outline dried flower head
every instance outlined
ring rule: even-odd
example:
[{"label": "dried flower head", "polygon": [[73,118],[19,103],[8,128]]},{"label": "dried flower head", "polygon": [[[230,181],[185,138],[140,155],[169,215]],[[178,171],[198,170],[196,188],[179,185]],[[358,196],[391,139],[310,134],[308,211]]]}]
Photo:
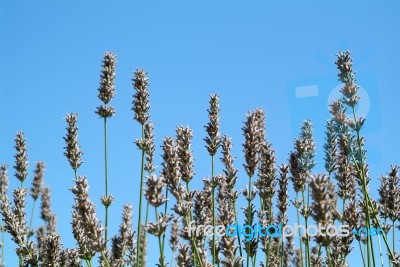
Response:
[{"label": "dried flower head", "polygon": [[115,111],[113,107],[108,105],[108,104],[112,99],[115,95],[115,84],[114,80],[116,75],[115,69],[116,65],[116,55],[111,52],[105,52],[104,57],[103,64],[100,77],[100,86],[98,89],[99,94],[98,95],[99,99],[105,104],[97,107],[96,113],[103,118],[111,117],[115,115]]},{"label": "dried flower head", "polygon": [[61,267],[60,262],[60,256],[62,248],[61,240],[60,236],[59,236],[55,234],[50,234],[44,237],[43,245],[44,243],[43,251],[41,256],[42,264],[41,266],[52,267]]},{"label": "dried flower head", "polygon": [[81,267],[81,261],[79,255],[79,250],[74,248],[75,249],[65,249],[60,252],[60,266],[79,267]]},{"label": "dried flower head", "polygon": [[245,169],[248,176],[251,177],[254,175],[259,159],[258,153],[260,152],[261,146],[264,141],[263,139],[265,136],[263,127],[264,123],[259,120],[264,120],[264,112],[260,109],[255,110],[245,115],[247,118],[245,122],[245,126],[242,128],[245,139],[243,146],[243,150],[245,154],[245,158],[246,164],[244,164]]},{"label": "dried flower head", "polygon": [[11,208],[9,203],[1,203],[0,207],[3,218],[4,224],[4,229],[11,235],[11,239],[21,248],[25,247],[29,230],[27,226],[25,209],[26,205],[26,195],[28,190],[24,188],[18,188],[13,191],[13,197],[14,204]]},{"label": "dried flower head", "polygon": [[116,56],[114,53],[110,52],[106,52],[104,55],[103,63],[100,78],[100,86],[98,90],[99,92],[98,96],[101,101],[105,104],[108,104],[112,99],[115,95],[115,83],[114,81],[116,74],[115,70],[117,61],[116,60]]},{"label": "dried flower head", "polygon": [[164,180],[164,183],[167,184],[168,190],[170,190],[172,194],[176,197],[180,197],[179,194],[179,189],[181,177],[180,166],[180,161],[177,155],[177,147],[174,139],[170,137],[166,137],[163,141],[163,147],[162,145],[163,153],[162,157],[163,159],[161,174]]},{"label": "dried flower head", "polygon": [[214,156],[216,153],[219,147],[220,143],[220,135],[219,130],[220,126],[219,121],[219,110],[220,112],[219,103],[219,95],[215,94],[211,94],[209,103],[210,105],[209,109],[207,110],[208,112],[209,121],[205,127],[207,132],[208,136],[203,139],[207,143],[206,147],[210,155],[210,156]]},{"label": "dried flower head", "polygon": [[327,121],[326,128],[326,135],[325,140],[326,142],[323,147],[324,147],[325,156],[324,158],[325,164],[325,168],[328,173],[332,173],[337,167],[337,136],[335,129],[334,121],[332,119]]},{"label": "dried flower head", "polygon": [[[336,202],[334,185],[330,181],[329,176],[325,175],[316,175],[311,177],[310,185],[311,189],[311,194],[313,201],[311,208],[311,215],[316,222],[320,225],[325,226],[333,224],[335,210],[336,208]],[[328,246],[332,240],[328,234],[322,234],[316,236],[316,242],[320,245],[324,246]]]},{"label": "dried flower head", "polygon": [[179,126],[176,130],[177,155],[179,158],[181,178],[184,182],[190,182],[194,175],[195,174],[193,169],[194,165],[194,160],[192,155],[191,144],[191,140],[193,137],[193,133],[189,126],[185,127]]},{"label": "dried flower head", "polygon": [[291,152],[289,161],[290,163],[290,171],[292,175],[291,178],[296,192],[300,192],[304,191],[307,180],[310,175],[312,169],[315,165],[314,159],[315,155],[316,148],[315,143],[313,137],[313,130],[311,122],[307,120],[302,123],[301,132],[299,138],[295,139],[295,151]]},{"label": "dried flower head", "polygon": [[158,179],[155,174],[151,174],[147,179],[146,183],[147,187],[145,190],[144,194],[149,204],[156,208],[160,206],[166,202],[167,200],[164,194],[163,193],[165,185],[163,180],[160,176]]},{"label": "dried flower head", "polygon": [[8,172],[8,166],[5,164],[1,164],[0,167],[0,203],[4,203],[3,202],[7,203],[8,201],[7,195],[8,189],[9,180],[7,172]]},{"label": "dried flower head", "polygon": [[356,170],[352,162],[351,156],[353,143],[353,138],[347,127],[344,127],[344,133],[341,134],[338,139],[338,149],[339,147],[337,162],[337,171],[335,174],[335,178],[338,183],[338,196],[344,200],[348,199],[352,200],[356,198]]},{"label": "dried flower head", "polygon": [[380,206],[380,213],[383,218],[388,218],[393,222],[397,220],[399,215],[400,209],[400,188],[399,167],[397,166],[391,166],[391,170],[388,172],[388,176],[384,176],[380,178],[381,183],[378,191],[380,196],[379,200]]},{"label": "dried flower head", "polygon": [[42,191],[44,176],[44,162],[37,162],[36,165],[34,172],[35,173],[30,193],[35,202],[40,195]]},{"label": "dried flower head", "polygon": [[338,60],[334,63],[336,64],[339,71],[338,77],[341,82],[346,83],[350,82],[355,81],[354,74],[354,72],[352,68],[352,59],[349,51],[344,51],[346,52],[340,52],[336,55]]},{"label": "dried flower head", "polygon": [[73,170],[76,171],[82,163],[83,162],[81,158],[83,153],[80,147],[78,140],[77,141],[78,135],[78,127],[76,126],[77,122],[77,118],[78,114],[72,113],[68,114],[67,112],[66,120],[68,127],[66,128],[67,132],[66,136],[62,138],[65,140],[66,144],[64,155],[66,156]]},{"label": "dried flower head", "polygon": [[90,201],[88,192],[89,186],[86,177],[80,177],[75,180],[75,184],[71,190],[74,195],[75,195],[72,216],[73,218],[71,223],[72,225],[74,237],[79,245],[81,257],[82,259],[91,260],[96,253],[103,250],[105,246],[105,243],[103,239],[103,228],[96,216],[95,205]]},{"label": "dried flower head", "polygon": [[145,152],[145,157],[146,161],[144,166],[145,172],[146,170],[149,174],[154,172],[156,168],[154,164],[154,160],[153,160],[155,149],[154,125],[152,123],[148,122],[144,125],[144,132]]},{"label": "dried flower head", "polygon": [[132,230],[132,219],[133,215],[132,210],[132,205],[128,204],[124,206],[122,218],[122,222],[120,226],[118,235],[112,238],[111,261],[114,266],[123,266],[128,265],[134,263],[136,258],[134,246],[135,241],[134,238],[134,233]]},{"label": "dried flower head", "polygon": [[284,218],[288,207],[288,185],[289,175],[288,177],[289,170],[289,166],[287,165],[283,165],[283,164],[279,166],[280,174],[278,180],[279,184],[278,197],[278,202],[277,207],[280,212],[282,219],[286,219]]},{"label": "dried flower head", "polygon": [[16,178],[22,183],[27,178],[28,174],[28,169],[29,165],[27,151],[27,147],[23,132],[17,132],[15,142],[15,146],[14,146],[16,150],[15,159],[15,164],[14,168],[16,172],[15,173]]},{"label": "dried flower head", "polygon": [[50,188],[46,187],[42,189],[41,205],[40,210],[40,216],[42,220],[46,223],[46,229],[48,233],[56,233],[56,216],[53,212],[51,207],[51,203]]},{"label": "dried flower head", "polygon": [[193,256],[190,251],[190,246],[186,244],[180,244],[178,251],[179,253],[176,259],[177,261],[177,267],[182,267],[193,266],[192,261],[192,256]]},{"label": "dried flower head", "polygon": [[109,207],[111,205],[114,200],[114,197],[111,195],[102,195],[100,199],[102,204],[104,205],[102,206]]},{"label": "dried flower head", "polygon": [[258,193],[263,202],[264,207],[268,207],[272,206],[272,199],[275,193],[275,187],[277,182],[276,179],[276,174],[275,165],[276,161],[275,152],[271,147],[271,143],[265,142],[260,146],[260,154],[259,156],[260,162],[258,166],[259,171],[258,174],[258,180],[253,184],[258,188]]},{"label": "dried flower head", "polygon": [[171,231],[169,243],[171,249],[174,253],[178,248],[179,240],[179,231],[180,225],[178,217],[174,216],[172,219],[171,227]]},{"label": "dried flower head", "polygon": [[224,134],[221,138],[222,155],[221,162],[222,162],[224,166],[224,170],[223,170],[227,184],[229,188],[233,189],[236,183],[238,169],[234,168],[234,163],[235,157],[231,156],[231,151],[233,146],[232,144],[232,140],[225,135]]},{"label": "dried flower head", "polygon": [[158,216],[158,221],[155,223],[151,223],[151,222],[146,225],[146,228],[147,232],[151,234],[156,236],[160,236],[164,234],[169,222],[172,218],[172,216],[170,215],[164,215],[162,214]]},{"label": "dried flower head", "polygon": [[147,72],[143,70],[136,70],[134,73],[133,85],[136,92],[134,96],[133,105],[132,109],[135,113],[134,118],[136,120],[143,125],[146,123],[150,116],[148,112],[150,108],[149,95],[148,87],[149,85],[147,76]]}]

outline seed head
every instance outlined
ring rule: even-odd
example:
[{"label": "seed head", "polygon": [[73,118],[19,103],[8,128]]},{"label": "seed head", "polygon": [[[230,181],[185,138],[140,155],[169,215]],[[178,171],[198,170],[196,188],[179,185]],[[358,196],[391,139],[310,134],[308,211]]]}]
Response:
[{"label": "seed head", "polygon": [[150,108],[149,97],[149,92],[148,87],[149,85],[147,76],[147,72],[143,70],[136,70],[134,73],[133,85],[136,92],[134,96],[133,105],[132,109],[135,113],[134,118],[136,120],[143,125],[146,123],[150,116],[148,112]]},{"label": "seed head", "polygon": [[8,172],[8,166],[5,164],[1,164],[0,167],[0,203],[7,203],[8,201],[7,195],[8,189],[9,180],[7,172]]},{"label": "seed head", "polygon": [[336,55],[338,60],[334,63],[336,64],[339,71],[338,77],[340,82],[346,83],[350,82],[355,81],[354,74],[354,72],[352,68],[352,59],[349,51],[344,51],[346,52],[340,52]]},{"label": "seed head", "polygon": [[73,170],[76,171],[82,163],[83,162],[81,159],[83,153],[80,147],[78,140],[77,141],[78,135],[78,127],[76,126],[78,114],[72,113],[68,114],[68,112],[66,117],[67,118],[65,118],[68,125],[66,129],[67,133],[65,137],[63,137],[66,143],[66,147],[64,147],[65,151],[64,154],[67,158]]},{"label": "seed head", "polygon": [[134,237],[134,233],[132,230],[132,219],[133,215],[132,211],[132,207],[130,204],[126,204],[123,210],[122,221],[120,226],[118,235],[113,238],[112,241],[111,257],[113,263],[119,264],[122,266],[129,264],[125,258],[125,254],[129,254],[128,258],[134,256],[132,253],[134,250],[134,244],[135,242]]},{"label": "seed head", "polygon": [[266,207],[270,207],[272,204],[272,199],[275,193],[276,178],[275,161],[276,163],[275,151],[271,147],[271,143],[265,142],[261,145],[259,159],[260,159],[258,176],[259,176],[258,180],[255,182],[255,186],[257,187],[259,195],[263,202]]},{"label": "seed head", "polygon": [[53,212],[51,207],[51,203],[50,188],[46,187],[44,187],[41,192],[42,192],[40,212],[40,216],[42,220],[46,223],[46,229],[48,233],[52,233],[55,234],[56,232],[56,216]]},{"label": "seed head", "polygon": [[34,172],[35,173],[31,189],[30,193],[33,199],[36,201],[39,196],[41,195],[42,191],[44,176],[44,162],[37,162],[36,165]]},{"label": "seed head", "polygon": [[15,158],[15,164],[14,168],[16,172],[15,175],[18,180],[22,183],[27,178],[28,174],[28,169],[29,165],[27,151],[27,147],[23,132],[17,132],[15,142],[15,146],[14,146],[17,152],[16,151]]},{"label": "seed head", "polygon": [[107,105],[112,99],[115,95],[115,86],[114,79],[116,75],[116,74],[115,70],[117,61],[116,60],[116,56],[114,53],[110,52],[105,52],[104,57],[100,78],[100,86],[98,90],[99,92],[98,96],[101,101],[105,104]]},{"label": "seed head", "polygon": [[114,107],[107,105],[112,99],[115,95],[115,86],[114,79],[116,75],[115,69],[116,65],[116,55],[111,52],[105,52],[104,57],[103,64],[100,77],[100,86],[98,89],[99,94],[98,95],[99,99],[105,104],[97,107],[96,113],[101,117],[106,118],[115,115]]},{"label": "seed head", "polygon": [[222,155],[221,162],[223,163],[224,167],[223,173],[224,171],[226,181],[229,188],[233,189],[236,183],[238,169],[234,168],[234,162],[235,158],[231,154],[231,150],[233,146],[232,144],[232,140],[225,135],[223,135],[221,139]]},{"label": "seed head", "polygon": [[191,144],[191,140],[193,137],[193,132],[188,126],[186,127],[181,126],[176,129],[177,156],[179,157],[180,170],[181,174],[181,179],[185,182],[190,182],[194,175],[193,167],[194,165],[194,160],[192,155]]},{"label": "seed head", "polygon": [[379,200],[380,206],[380,213],[383,218],[387,218],[394,222],[398,219],[400,208],[400,189],[399,166],[391,166],[391,170],[388,172],[388,176],[384,176],[380,178],[381,184],[378,190],[380,196]]},{"label": "seed head", "polygon": [[248,176],[251,177],[254,175],[259,159],[259,153],[261,149],[261,146],[264,141],[265,133],[263,127],[264,123],[262,122],[265,118],[264,113],[260,108],[245,115],[247,118],[245,122],[245,126],[242,128],[245,139],[243,146],[243,150],[245,154],[245,158],[246,164],[244,164],[245,169]]},{"label": "seed head", "polygon": [[294,185],[295,192],[300,192],[304,191],[307,180],[310,175],[312,169],[315,165],[314,159],[315,155],[316,146],[313,137],[313,130],[311,122],[308,120],[304,121],[302,126],[300,135],[295,141],[295,151],[291,152],[289,160],[290,164],[290,171],[292,175],[291,179]]},{"label": "seed head", "polygon": [[90,201],[88,192],[89,186],[86,177],[80,176],[75,182],[75,184],[71,190],[74,195],[75,195],[72,216],[73,217],[72,222],[73,234],[80,248],[81,258],[84,259],[91,260],[95,254],[103,249],[105,245],[103,238],[103,228],[96,216],[95,205]]},{"label": "seed head", "polygon": [[208,136],[203,139],[207,143],[206,147],[210,155],[210,156],[214,156],[216,153],[219,147],[220,143],[220,135],[219,130],[220,126],[219,121],[219,110],[220,112],[219,103],[219,95],[215,94],[211,94],[209,103],[210,105],[209,109],[207,110],[208,112],[209,121],[206,126],[204,126],[208,135]]},{"label": "seed head", "polygon": [[156,168],[153,158],[154,158],[155,148],[154,126],[151,122],[146,122],[144,129],[144,133],[145,151],[145,157],[146,161],[144,166],[145,172],[146,170],[149,174],[154,172]]},{"label": "seed head", "polygon": [[173,217],[172,220],[172,225],[171,229],[170,240],[169,244],[172,251],[174,252],[178,249],[179,237],[179,226],[180,226],[178,217]]},{"label": "seed head", "polygon": [[165,185],[163,180],[161,177],[157,178],[155,174],[151,174],[147,179],[146,183],[147,187],[144,194],[149,204],[156,208],[160,206],[166,202],[167,200],[164,194],[163,193]]}]

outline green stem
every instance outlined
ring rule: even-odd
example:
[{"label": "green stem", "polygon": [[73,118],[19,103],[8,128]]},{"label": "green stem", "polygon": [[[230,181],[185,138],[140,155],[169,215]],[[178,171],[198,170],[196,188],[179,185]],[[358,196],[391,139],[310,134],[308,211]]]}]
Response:
[{"label": "green stem", "polygon": [[[355,160],[355,165],[361,167],[357,167],[358,171],[361,181],[362,185],[362,189],[364,197],[364,201],[366,208],[366,219],[365,217],[367,229],[370,229],[370,222],[371,218],[369,212],[369,208],[374,206],[369,206],[368,200],[369,194],[366,183],[366,176],[364,172],[364,165],[362,151],[362,144],[360,134],[360,129],[358,129],[357,124],[357,119],[354,105],[352,108],[354,122],[356,126],[357,146],[358,150],[359,162]],[[371,246],[371,250],[373,263],[374,267],[375,265],[374,248],[371,236],[367,236],[367,246],[368,266],[370,266],[370,248]]]},{"label": "green stem", "polygon": [[382,267],[384,266],[383,263],[383,256],[382,251],[380,238],[379,234],[377,235],[378,239],[379,249],[380,255],[381,265]]},{"label": "green stem", "polygon": [[[247,218],[247,222],[250,223],[251,221],[251,193],[252,195],[251,184],[252,178],[253,177],[249,176],[248,191],[248,205]],[[249,255],[250,249],[250,243],[248,242],[246,243],[247,251],[247,263],[246,261],[247,267],[249,267],[250,257],[250,253]]]},{"label": "green stem", "polygon": [[[144,167],[145,151],[146,150],[142,149],[141,162],[141,172],[140,183],[139,202],[139,206],[138,225],[138,232],[137,251],[137,256],[136,267],[141,267],[143,263],[139,261],[141,258],[139,253],[143,251],[138,247],[141,245],[140,238],[141,240],[141,223],[142,203],[143,188],[144,172]],[[141,127],[142,135],[142,141],[144,138],[144,126],[142,123]]]},{"label": "green stem", "polygon": [[2,249],[1,256],[2,254],[1,259],[1,265],[4,266],[4,261],[5,245],[5,236],[4,227],[2,222],[0,222],[1,231],[2,235]]},{"label": "green stem", "polygon": [[[300,234],[297,236],[299,236],[299,242],[301,258],[301,266],[304,266],[303,257],[303,244],[302,239]],[[300,217],[299,210],[300,209],[296,208],[297,214],[297,224],[300,225]],[[296,202],[298,198],[298,192],[296,192]],[[300,233],[300,231],[298,232]]]},{"label": "green stem", "polygon": [[359,248],[361,255],[363,263],[363,266],[365,266],[365,262],[364,255],[361,245],[361,241],[359,240],[358,239],[359,247]]},{"label": "green stem", "polygon": [[[281,246],[280,265],[281,267],[285,266],[283,264],[284,248],[284,240],[282,236],[281,239]],[[282,225],[282,227],[286,226],[284,225],[285,219],[285,214],[283,214]]]},{"label": "green stem", "polygon": [[[161,236],[159,234],[158,237],[158,241],[160,254],[159,261],[159,265],[160,267],[164,267],[166,266],[164,262],[164,250],[162,244]],[[156,206],[155,209],[155,214],[157,223],[159,221],[159,217],[158,212]]]},{"label": "green stem", "polygon": [[[105,181],[105,195],[107,199],[108,197],[108,169],[107,150],[107,119],[108,118],[104,117],[104,161]],[[107,242],[108,236],[108,205],[105,205],[105,242]]]},{"label": "green stem", "polygon": [[[35,208],[36,200],[34,200],[32,206],[32,208],[30,216],[29,231],[31,231],[33,223],[33,219],[34,213]],[[30,235],[28,234],[26,242],[26,246],[27,245],[30,237]]]},{"label": "green stem", "polygon": [[110,267],[110,265],[105,254],[104,250],[101,251],[101,256],[102,256],[106,265],[106,267]]},{"label": "green stem", "polygon": [[[162,237],[162,245],[164,249],[165,246],[165,240],[166,234],[164,233]],[[167,213],[167,205],[168,201],[166,201],[164,207],[164,215],[168,214]],[[168,199],[168,189],[166,186],[165,190],[166,188],[166,195],[165,193],[166,197],[164,198]],[[172,262],[171,265],[172,267]],[[188,188],[188,185],[187,186]]]},{"label": "green stem", "polygon": [[[309,241],[309,237],[307,232],[308,226],[308,214],[305,214],[305,224],[306,232],[305,230],[306,236],[306,249],[307,255],[306,262],[306,266],[310,266],[310,254]],[[302,191],[303,205],[307,205],[306,206],[308,210],[308,203],[305,203],[305,198],[304,191]]]},{"label": "green stem", "polygon": [[392,243],[392,251],[396,251],[395,248],[395,225],[393,220],[392,223],[392,239],[393,237],[392,241],[393,245]]},{"label": "green stem", "polygon": [[212,175],[211,173],[212,192],[212,204],[213,208],[212,213],[212,224],[213,228],[212,247],[212,262],[213,266],[215,266],[216,260],[216,252],[215,250],[216,246],[215,234],[216,236],[215,227],[215,190],[214,171],[214,155],[212,155],[211,158],[211,169]]}]

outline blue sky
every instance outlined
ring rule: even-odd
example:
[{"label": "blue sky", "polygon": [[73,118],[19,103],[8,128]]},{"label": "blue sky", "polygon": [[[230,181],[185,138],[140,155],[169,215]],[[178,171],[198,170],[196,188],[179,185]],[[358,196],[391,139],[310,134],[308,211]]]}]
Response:
[{"label": "blue sky", "polygon": [[[400,9],[397,3],[328,1],[324,3],[284,1],[286,3],[254,1],[250,3],[242,1],[117,1],[0,1],[0,95],[2,115],[0,119],[0,161],[13,166],[15,132],[23,130],[28,141],[32,174],[35,161],[42,160],[47,163],[46,183],[52,187],[53,207],[58,216],[58,228],[66,247],[74,246],[74,240],[69,236],[72,199],[72,193],[68,190],[72,185],[73,173],[63,155],[64,117],[67,112],[79,112],[80,141],[85,154],[80,174],[87,175],[91,186],[92,199],[99,205],[99,197],[103,192],[102,123],[94,112],[100,101],[96,98],[102,57],[105,51],[115,51],[118,60],[116,81],[117,95],[112,102],[118,114],[109,121],[110,192],[117,197],[112,207],[111,234],[116,233],[123,204],[129,202],[137,207],[140,154],[133,142],[141,133],[130,109],[133,91],[131,81],[134,69],[143,68],[149,72],[152,108],[151,119],[155,124],[158,153],[162,138],[173,134],[176,125],[190,125],[195,135],[193,146],[196,163],[197,180],[192,183],[194,188],[199,188],[201,177],[210,176],[210,163],[202,140],[205,135],[204,126],[207,122],[208,95],[215,92],[221,95],[221,131],[232,137],[235,145],[234,153],[238,157],[236,165],[241,170],[238,186],[243,187],[246,181],[241,165],[243,161],[241,127],[247,111],[260,107],[266,110],[268,139],[277,151],[278,163],[285,163],[302,120],[310,118],[314,121],[320,162],[315,171],[323,172],[322,153],[324,122],[328,117],[327,104],[330,95],[335,96],[334,90],[339,84],[336,77],[335,54],[340,50],[351,50],[359,84],[363,87],[370,104],[362,104],[368,119],[364,133],[369,151],[372,188],[376,188],[378,177],[388,171],[390,164],[400,164],[398,153],[400,142],[396,135],[400,129],[398,105],[400,81],[398,77],[400,56],[398,30]],[[296,91],[304,89],[312,92],[310,97],[296,97]],[[10,168],[11,188],[15,188],[17,183]],[[12,259],[7,256],[8,267],[14,265]],[[99,206],[99,218],[103,216]],[[160,167],[160,156],[156,163]],[[7,245],[11,252],[10,240]]]}]

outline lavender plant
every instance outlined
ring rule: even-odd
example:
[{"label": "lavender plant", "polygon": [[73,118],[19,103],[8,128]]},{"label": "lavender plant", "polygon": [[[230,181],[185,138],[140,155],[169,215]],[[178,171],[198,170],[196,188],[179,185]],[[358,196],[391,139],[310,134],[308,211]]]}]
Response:
[{"label": "lavender plant", "polygon": [[[294,140],[294,148],[289,154],[289,161],[279,165],[273,145],[266,140],[265,113],[261,108],[248,112],[242,130],[244,138],[243,147],[244,161],[243,170],[247,180],[241,180],[242,173],[235,166],[235,158],[232,154],[233,141],[225,135],[220,135],[220,97],[216,94],[210,95],[205,142],[211,161],[211,177],[200,179],[196,173],[192,145],[194,134],[190,126],[180,126],[175,129],[176,137],[166,137],[162,140],[161,171],[156,175],[156,157],[154,126],[150,119],[149,83],[146,70],[135,70],[133,85],[135,91],[133,103],[134,118],[141,126],[140,138],[134,142],[141,152],[139,191],[137,223],[133,223],[133,206],[127,203],[122,209],[122,221],[116,234],[110,237],[109,208],[114,198],[109,193],[109,181],[107,143],[107,119],[115,115],[115,110],[109,103],[115,96],[116,55],[110,52],[104,53],[98,95],[102,103],[95,111],[103,120],[104,152],[104,193],[99,203],[105,207],[104,223],[97,218],[96,205],[89,196],[89,179],[79,173],[83,154],[78,138],[78,114],[67,113],[64,154],[73,172],[74,182],[71,189],[73,197],[71,232],[76,242],[75,248],[64,248],[56,226],[57,217],[52,210],[50,190],[44,183],[44,162],[38,161],[35,166],[30,189],[24,188],[24,184],[29,178],[28,148],[23,132],[18,132],[15,139],[14,174],[20,184],[8,197],[8,165],[0,164],[0,210],[2,219],[1,266],[14,255],[5,253],[5,235],[9,236],[13,242],[19,267],[32,266],[84,266],[119,267],[127,266],[146,267],[146,254],[158,259],[157,266],[229,267],[270,266],[288,267],[293,266],[356,266],[350,260],[352,255],[361,255],[362,266],[400,266],[400,259],[398,242],[400,226],[400,190],[399,167],[393,164],[387,174],[381,177],[377,200],[371,197],[370,180],[362,130],[366,119],[357,116],[356,111],[360,99],[350,52],[338,52],[336,64],[339,80],[343,83],[342,98],[333,101],[330,105],[331,118],[327,121],[324,148],[325,173],[314,173],[316,147],[312,123],[306,120],[301,124],[299,137]],[[291,209],[295,209],[298,224],[304,223],[306,229],[314,223],[327,230],[312,236],[307,232],[299,233],[299,241],[286,233],[270,233],[270,227],[253,234],[253,227],[279,225],[284,229],[292,222]],[[331,235],[328,228],[332,226],[346,225],[352,232],[347,235]],[[373,228],[380,229],[376,240],[370,235],[360,235],[359,231]],[[40,225],[35,228],[33,222],[36,213],[35,204],[40,200]],[[30,220],[26,217],[27,193],[31,195],[32,208]],[[219,155],[223,170],[219,174],[215,159]],[[202,181],[202,188],[191,188],[194,180]],[[243,204],[240,196],[243,192],[245,204],[242,215],[237,209]],[[149,242],[157,240],[157,249],[148,250]],[[237,181],[245,181],[245,188],[239,188]],[[218,235],[229,226],[228,232]],[[240,232],[238,225],[246,225]],[[154,209],[154,216],[148,213]]]}]

